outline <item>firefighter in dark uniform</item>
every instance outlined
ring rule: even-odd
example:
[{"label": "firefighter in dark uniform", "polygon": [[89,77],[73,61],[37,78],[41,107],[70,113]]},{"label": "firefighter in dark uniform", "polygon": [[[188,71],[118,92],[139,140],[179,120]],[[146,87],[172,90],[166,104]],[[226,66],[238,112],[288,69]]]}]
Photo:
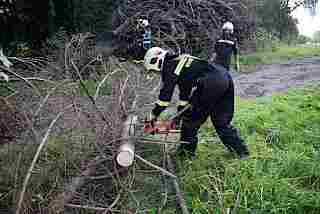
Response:
[{"label": "firefighter in dark uniform", "polygon": [[183,113],[181,132],[181,141],[190,142],[187,144],[181,144],[178,150],[178,154],[186,154],[195,155],[198,140],[197,135],[198,130],[202,124],[206,121],[209,116],[221,140],[228,150],[237,153],[242,158],[247,157],[249,154],[247,147],[243,142],[236,129],[231,126],[231,122],[234,114],[234,87],[232,78],[226,69],[221,66],[216,67],[201,59],[188,55],[178,55],[172,54],[158,47],[153,47],[147,51],[144,60],[144,65],[147,70],[151,70],[161,72],[162,82],[162,87],[160,91],[159,99],[151,113],[152,120],[156,121],[161,112],[168,106],[174,91],[176,84],[179,87],[180,109],[187,105],[191,106],[188,110]]},{"label": "firefighter in dark uniform", "polygon": [[222,66],[228,70],[230,70],[231,58],[232,55],[234,55],[235,66],[235,70],[238,71],[240,70],[239,62],[238,49],[237,39],[234,36],[234,27],[232,23],[231,22],[227,22],[223,24],[222,31],[222,36],[216,40],[215,47],[214,46],[215,52],[215,57],[213,61],[216,65],[221,66]]},{"label": "firefighter in dark uniform", "polygon": [[140,62],[139,60],[141,60],[142,63],[143,59],[146,53],[151,47],[151,38],[152,40],[151,27],[149,21],[146,19],[138,19],[137,22],[138,22],[137,27],[137,31],[139,36],[138,39],[138,46],[136,51],[138,51],[137,57],[136,58],[138,61],[135,62]]}]

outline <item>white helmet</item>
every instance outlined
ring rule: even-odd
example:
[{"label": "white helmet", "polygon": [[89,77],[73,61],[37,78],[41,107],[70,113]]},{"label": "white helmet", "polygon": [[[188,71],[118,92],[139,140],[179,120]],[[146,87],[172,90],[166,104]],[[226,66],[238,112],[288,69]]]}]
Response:
[{"label": "white helmet", "polygon": [[144,59],[144,65],[147,70],[150,71],[150,70],[161,71],[163,63],[165,56],[168,51],[166,51],[163,49],[159,47],[151,47],[146,53]]},{"label": "white helmet", "polygon": [[230,22],[225,22],[222,27],[222,30],[224,30],[228,31],[232,33],[234,32],[234,27],[232,23]]},{"label": "white helmet", "polygon": [[138,19],[139,24],[140,24],[144,27],[150,26],[149,25],[149,21],[146,19]]}]

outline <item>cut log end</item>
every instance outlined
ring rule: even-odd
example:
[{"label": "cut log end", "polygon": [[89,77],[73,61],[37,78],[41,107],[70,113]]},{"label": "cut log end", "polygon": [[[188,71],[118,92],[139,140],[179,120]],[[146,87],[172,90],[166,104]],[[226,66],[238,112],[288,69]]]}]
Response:
[{"label": "cut log end", "polygon": [[118,164],[124,167],[128,167],[132,165],[134,160],[134,152],[131,148],[127,148],[125,149],[121,149],[123,150],[119,152],[116,159],[117,159]]},{"label": "cut log end", "polygon": [[129,138],[129,140],[126,141],[122,141],[117,155],[116,159],[119,165],[124,167],[128,167],[132,165],[134,160],[135,154],[135,143],[134,139],[130,139],[130,137],[132,137],[136,134],[134,129],[137,122],[137,116],[133,115],[129,115],[124,124],[124,127],[122,131],[122,138],[126,139]]}]

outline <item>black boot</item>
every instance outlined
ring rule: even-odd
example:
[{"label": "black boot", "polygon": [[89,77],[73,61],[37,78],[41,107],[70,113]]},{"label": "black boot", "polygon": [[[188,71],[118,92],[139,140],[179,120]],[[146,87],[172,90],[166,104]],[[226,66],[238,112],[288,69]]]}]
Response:
[{"label": "black boot", "polygon": [[234,152],[238,155],[240,159],[244,159],[248,157],[249,156],[249,152],[247,147],[246,144],[245,145],[242,139],[241,139],[237,130],[231,126],[226,126],[228,127],[216,127],[216,130],[219,136],[223,143],[227,148],[230,152]]},{"label": "black boot", "polygon": [[192,144],[193,143],[187,144],[183,143],[185,144],[180,144],[177,149],[177,153],[176,151],[177,156],[182,157],[182,158],[189,157],[194,158],[196,155],[196,145]]},{"label": "black boot", "polygon": [[247,150],[247,146],[245,146],[245,148],[241,151],[236,153],[240,156],[238,157],[243,160],[248,158],[250,154],[249,153],[248,148]]}]

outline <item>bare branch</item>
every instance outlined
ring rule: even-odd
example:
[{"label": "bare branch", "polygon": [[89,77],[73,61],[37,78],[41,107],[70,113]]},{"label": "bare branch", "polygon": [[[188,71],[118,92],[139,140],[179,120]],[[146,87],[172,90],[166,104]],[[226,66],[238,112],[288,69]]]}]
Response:
[{"label": "bare branch", "polygon": [[[25,177],[22,189],[18,203],[17,208],[15,213],[18,214],[20,214],[20,211],[21,207],[24,197],[29,180],[31,176],[36,163],[45,144],[46,143],[49,136],[53,127],[57,121],[63,114],[65,112],[60,112],[52,121],[50,124],[50,125],[38,148],[31,164],[27,173],[26,177]],[[71,107],[70,105],[69,107]]]},{"label": "bare branch", "polygon": [[41,97],[41,94],[39,90],[29,81],[20,75],[10,69],[0,65],[0,69],[2,69],[6,71],[8,73],[13,75],[26,82],[28,86],[29,86],[33,89],[34,89],[37,94],[37,95]]},{"label": "bare branch", "polygon": [[177,176],[166,170],[146,160],[139,156],[140,155],[135,154],[136,157],[144,163],[156,169],[157,169],[166,175],[167,175],[175,179],[177,179]]}]

